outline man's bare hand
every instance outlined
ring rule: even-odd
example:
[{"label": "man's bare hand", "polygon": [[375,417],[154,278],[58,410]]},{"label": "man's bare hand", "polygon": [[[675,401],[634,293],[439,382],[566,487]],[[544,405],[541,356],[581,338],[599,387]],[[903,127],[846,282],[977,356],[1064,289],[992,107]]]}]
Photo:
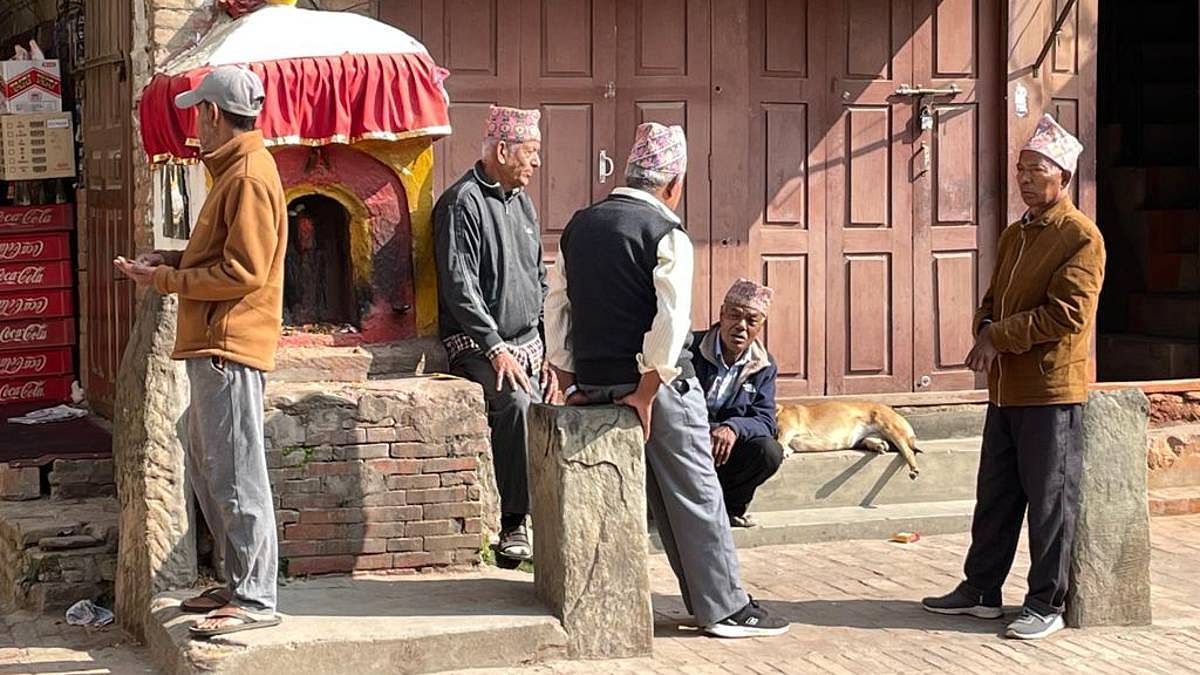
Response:
[{"label": "man's bare hand", "polygon": [[129,260],[119,255],[113,262],[115,268],[127,277],[132,280],[140,287],[150,286],[153,281],[155,267],[138,262]]},{"label": "man's bare hand", "polygon": [[989,373],[993,364],[1000,354],[992,341],[991,332],[991,325],[984,327],[977,337],[976,343],[967,356],[966,365],[975,372],[983,374]]},{"label": "man's bare hand", "polygon": [[615,403],[633,408],[639,419],[644,435],[644,440],[649,441],[651,428],[653,403],[662,381],[657,371],[651,371],[643,374],[637,388],[633,392],[626,396],[615,400]]},{"label": "man's bare hand", "polygon": [[164,265],[167,263],[164,255],[156,251],[149,253],[145,253],[138,256],[135,262],[144,266],[153,267]]},{"label": "man's bare hand", "polygon": [[522,390],[531,395],[535,393],[532,385],[523,368],[514,356],[506,350],[502,350],[490,359],[497,376],[497,391],[503,390],[506,381],[514,391]]},{"label": "man's bare hand", "polygon": [[543,401],[548,404],[553,405],[563,405],[565,401],[556,370],[546,362],[543,366],[541,374],[541,381],[543,392]]},{"label": "man's bare hand", "polygon": [[711,434],[712,450],[715,466],[719,467],[727,462],[732,452],[733,447],[737,439],[737,434],[731,427],[722,425],[712,430]]}]

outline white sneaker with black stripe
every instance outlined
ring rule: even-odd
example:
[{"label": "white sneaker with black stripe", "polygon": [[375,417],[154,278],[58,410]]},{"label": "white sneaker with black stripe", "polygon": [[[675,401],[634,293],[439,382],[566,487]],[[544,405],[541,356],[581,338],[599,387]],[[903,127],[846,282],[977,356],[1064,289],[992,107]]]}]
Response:
[{"label": "white sneaker with black stripe", "polygon": [[752,598],[747,605],[733,615],[719,622],[705,627],[704,631],[711,635],[724,638],[745,638],[778,636],[787,633],[789,629],[789,622],[783,618],[772,616]]}]

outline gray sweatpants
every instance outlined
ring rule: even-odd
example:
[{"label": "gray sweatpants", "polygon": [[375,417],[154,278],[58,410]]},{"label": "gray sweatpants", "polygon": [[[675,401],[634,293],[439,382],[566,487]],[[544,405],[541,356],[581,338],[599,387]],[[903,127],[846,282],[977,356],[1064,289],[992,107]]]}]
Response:
[{"label": "gray sweatpants", "polygon": [[[710,625],[726,618],[743,608],[749,600],[740,583],[740,565],[732,538],[722,490],[712,458],[707,411],[704,396],[697,380],[693,377],[660,387],[653,406],[650,438],[646,445],[648,501],[664,548],[679,584],[684,603],[699,625]],[[634,386],[600,387],[580,385],[581,392],[594,402],[607,402],[634,391]]]},{"label": "gray sweatpants", "polygon": [[255,612],[274,612],[277,604],[277,530],[264,448],[264,372],[240,364],[203,357],[186,360],[191,396],[188,418],[189,442],[187,459],[191,482],[206,521],[223,556],[226,576],[236,606]]}]

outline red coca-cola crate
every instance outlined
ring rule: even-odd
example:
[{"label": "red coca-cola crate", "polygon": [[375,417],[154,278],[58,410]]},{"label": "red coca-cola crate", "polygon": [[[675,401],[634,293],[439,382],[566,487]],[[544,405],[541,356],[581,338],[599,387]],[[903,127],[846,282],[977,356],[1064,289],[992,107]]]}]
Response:
[{"label": "red coca-cola crate", "polygon": [[66,260],[70,258],[70,249],[68,235],[64,233],[28,233],[20,235],[0,236],[0,263],[38,261]]},{"label": "red coca-cola crate", "polygon": [[70,348],[53,348],[49,349],[0,353],[0,383],[14,379],[25,379],[73,374],[73,360]]},{"label": "red coca-cola crate", "polygon": [[54,377],[41,377],[25,379],[5,380],[0,380],[0,405],[43,402],[64,402],[70,400],[71,386],[74,378],[70,375]]},{"label": "red coca-cola crate", "polygon": [[73,283],[73,277],[71,265],[68,261],[56,261],[54,262],[28,262],[0,263],[0,292],[30,289],[38,289],[71,287]]},{"label": "red coca-cola crate", "polygon": [[0,321],[12,321],[24,319],[43,319],[73,316],[73,302],[70,290],[35,290],[10,293],[0,293]]},{"label": "red coca-cola crate", "polygon": [[66,231],[74,229],[74,218],[72,206],[66,204],[49,205],[0,207],[0,234],[6,234],[39,231]]},{"label": "red coca-cola crate", "polygon": [[0,323],[0,352],[75,345],[76,336],[74,320],[70,318],[61,319],[34,319]]}]

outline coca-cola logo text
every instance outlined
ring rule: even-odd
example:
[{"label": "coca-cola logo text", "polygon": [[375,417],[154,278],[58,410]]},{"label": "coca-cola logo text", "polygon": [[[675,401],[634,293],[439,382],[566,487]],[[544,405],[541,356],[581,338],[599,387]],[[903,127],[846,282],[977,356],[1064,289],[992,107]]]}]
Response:
[{"label": "coca-cola logo text", "polygon": [[15,356],[0,357],[0,375],[14,375],[22,373],[39,373],[45,370],[48,361],[46,355],[13,355]]},{"label": "coca-cola logo text", "polygon": [[17,344],[38,343],[46,340],[48,335],[48,326],[44,323],[36,323],[23,326],[0,326],[0,344]]},{"label": "coca-cola logo text", "polygon": [[20,269],[12,269],[8,270],[0,269],[0,286],[29,286],[43,283],[45,276],[45,265],[31,265]]},{"label": "coca-cola logo text", "polygon": [[0,226],[48,226],[54,223],[54,210],[49,208],[33,208],[29,209],[4,211],[0,209]]},{"label": "coca-cola logo text", "polygon": [[0,298],[0,317],[9,317],[28,314],[37,315],[45,313],[49,306],[50,298],[44,296],[39,297],[25,298]]},{"label": "coca-cola logo text", "polygon": [[36,258],[42,255],[45,249],[45,245],[43,241],[37,240],[32,241],[22,241],[0,242],[0,260],[14,260],[22,258]]},{"label": "coca-cola logo text", "polygon": [[6,384],[0,383],[0,401],[23,400],[31,400],[45,398],[45,381],[30,381],[32,382]]}]

